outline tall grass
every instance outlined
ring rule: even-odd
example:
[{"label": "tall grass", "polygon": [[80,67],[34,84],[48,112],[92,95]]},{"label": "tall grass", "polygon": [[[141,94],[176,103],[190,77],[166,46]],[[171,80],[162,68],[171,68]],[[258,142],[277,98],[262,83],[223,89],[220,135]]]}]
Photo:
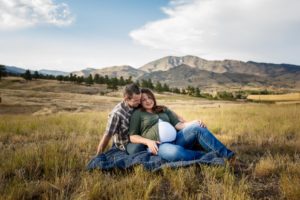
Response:
[{"label": "tall grass", "polygon": [[95,153],[98,142],[105,128],[107,120],[107,112],[74,113],[64,113],[45,116],[13,115],[0,115],[0,199],[145,199],[275,199],[279,198],[292,199],[299,199],[300,159],[300,112],[299,105],[249,104],[228,105],[224,104],[217,107],[209,107],[205,108],[195,105],[179,105],[173,104],[174,110],[188,120],[201,119],[207,124],[209,129],[223,142],[237,153],[241,160],[253,166],[249,173],[236,174],[227,167],[193,166],[185,168],[173,169],[166,168],[159,172],[153,173],[144,170],[141,166],[137,166],[133,170],[104,172],[100,171],[86,172],[85,166]]},{"label": "tall grass", "polygon": [[250,100],[263,101],[299,101],[300,99],[300,93],[288,93],[290,94],[286,94],[270,95],[250,95],[246,98]]}]

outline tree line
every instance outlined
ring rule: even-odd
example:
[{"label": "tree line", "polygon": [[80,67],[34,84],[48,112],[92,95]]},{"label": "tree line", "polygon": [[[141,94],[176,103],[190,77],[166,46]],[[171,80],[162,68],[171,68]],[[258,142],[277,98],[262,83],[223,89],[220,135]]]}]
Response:
[{"label": "tree line", "polygon": [[2,78],[3,77],[7,75],[5,65],[1,65],[0,63],[0,81]]},{"label": "tree line", "polygon": [[[168,83],[162,83],[158,81],[154,83],[151,78],[144,80],[145,79],[139,80],[135,82],[139,87],[148,88],[153,90],[159,93],[162,92],[169,92],[191,96],[196,97],[204,98],[212,100],[227,100],[246,99],[248,95],[253,94],[274,94],[274,92],[266,90],[256,91],[246,90],[248,91],[243,90],[231,92],[225,91],[218,91],[213,95],[209,93],[205,93],[200,90],[200,88],[191,86],[190,85],[185,88],[169,87]],[[30,81],[34,79],[40,79],[57,80],[61,82],[71,82],[77,84],[85,84],[89,86],[95,84],[106,84],[108,89],[114,90],[118,90],[118,86],[123,86],[130,83],[134,83],[131,76],[125,79],[122,75],[120,78],[115,77],[103,76],[99,75],[101,74],[90,75],[86,77],[82,76],[78,76],[75,74],[70,74],[65,76],[61,75],[56,76],[52,75],[48,75],[42,74],[37,71],[31,72],[30,70],[26,70],[25,73],[21,74],[21,75],[25,80]],[[6,72],[5,65],[0,65],[0,81],[3,76],[12,75],[16,74],[9,74]]]}]

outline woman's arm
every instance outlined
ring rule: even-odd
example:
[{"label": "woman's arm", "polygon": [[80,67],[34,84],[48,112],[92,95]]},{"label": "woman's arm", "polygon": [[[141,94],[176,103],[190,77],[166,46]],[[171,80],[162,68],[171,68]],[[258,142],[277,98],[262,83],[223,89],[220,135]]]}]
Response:
[{"label": "woman's arm", "polygon": [[171,111],[174,115],[175,116],[177,117],[180,122],[186,122],[186,121],[183,117],[179,115],[175,112],[172,110]]},{"label": "woman's arm", "polygon": [[192,124],[198,124],[200,127],[205,128],[206,128],[206,125],[200,120],[192,120],[194,121],[186,122],[180,122],[175,125],[175,128],[178,130],[180,130]]},{"label": "woman's arm", "polygon": [[[168,109],[167,109],[166,113],[169,117],[171,119],[171,123],[172,123],[174,127],[174,122],[176,123],[175,127],[177,130],[181,130],[181,129],[185,128],[185,127],[195,123],[198,124],[199,124],[199,126],[204,128],[208,127],[201,121],[203,120],[195,120],[188,122],[181,116],[180,116],[172,110]],[[178,123],[176,122],[179,121]],[[173,124],[172,122],[173,120]]]},{"label": "woman's arm", "polygon": [[154,155],[157,155],[158,151],[158,146],[156,145],[160,143],[161,142],[145,138],[139,135],[130,135],[130,141],[133,143],[139,144],[143,144],[147,146]]}]

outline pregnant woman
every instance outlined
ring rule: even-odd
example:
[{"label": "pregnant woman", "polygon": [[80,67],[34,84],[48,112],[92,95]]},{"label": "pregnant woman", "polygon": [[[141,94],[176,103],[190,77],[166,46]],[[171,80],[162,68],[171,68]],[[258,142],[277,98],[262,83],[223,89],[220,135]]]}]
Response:
[{"label": "pregnant woman", "polygon": [[170,161],[189,160],[199,159],[205,152],[191,150],[195,144],[199,144],[207,152],[212,151],[216,153],[221,157],[227,158],[229,160],[233,160],[236,155],[217,139],[200,121],[180,122],[175,114],[165,106],[158,106],[154,95],[151,90],[144,88],[141,91],[142,95],[141,102],[142,108],[135,110],[131,117],[129,130],[130,140],[133,143],[146,145],[151,153],[158,155],[165,159]]}]

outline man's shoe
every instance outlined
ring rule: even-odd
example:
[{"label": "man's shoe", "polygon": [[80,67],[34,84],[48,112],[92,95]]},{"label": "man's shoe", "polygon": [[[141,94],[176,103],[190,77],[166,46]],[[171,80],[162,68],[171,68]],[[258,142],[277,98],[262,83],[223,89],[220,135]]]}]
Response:
[{"label": "man's shoe", "polygon": [[245,173],[250,171],[252,167],[252,165],[247,165],[247,164],[243,162],[236,158],[238,157],[234,156],[232,157],[228,160],[229,164],[229,165],[233,170],[233,171],[238,173],[239,172],[243,172]]}]

